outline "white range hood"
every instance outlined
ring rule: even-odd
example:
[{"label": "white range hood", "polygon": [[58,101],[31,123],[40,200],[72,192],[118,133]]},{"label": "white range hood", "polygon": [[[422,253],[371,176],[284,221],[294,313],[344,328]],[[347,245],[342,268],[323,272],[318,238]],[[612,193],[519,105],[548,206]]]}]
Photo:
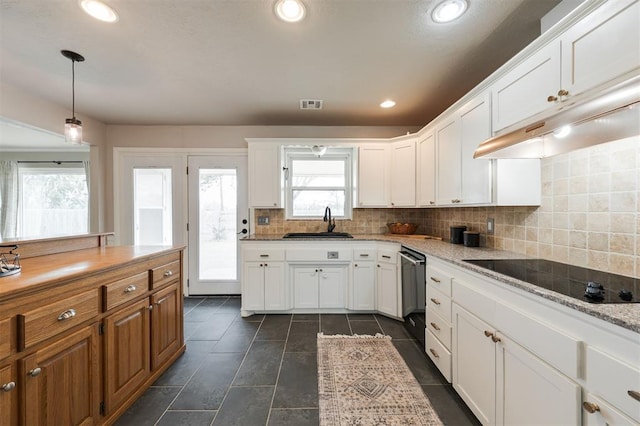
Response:
[{"label": "white range hood", "polygon": [[517,126],[513,126],[480,144],[474,154],[474,158],[543,158],[598,144],[640,135],[640,75],[636,75],[603,89],[598,89],[583,93],[558,105],[556,108],[533,117]]}]

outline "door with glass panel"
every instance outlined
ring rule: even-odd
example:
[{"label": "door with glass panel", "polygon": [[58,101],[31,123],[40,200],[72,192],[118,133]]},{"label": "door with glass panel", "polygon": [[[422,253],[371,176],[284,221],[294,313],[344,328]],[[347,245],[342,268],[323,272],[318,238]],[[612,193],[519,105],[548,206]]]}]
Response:
[{"label": "door with glass panel", "polygon": [[189,295],[241,294],[241,287],[239,277],[239,246],[238,241],[248,229],[247,176],[247,156],[190,156],[188,160],[189,232]]}]

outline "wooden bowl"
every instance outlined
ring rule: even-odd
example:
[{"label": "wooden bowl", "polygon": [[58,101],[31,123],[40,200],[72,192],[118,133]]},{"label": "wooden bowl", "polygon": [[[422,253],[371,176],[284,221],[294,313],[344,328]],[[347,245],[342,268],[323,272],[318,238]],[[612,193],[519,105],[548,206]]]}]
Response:
[{"label": "wooden bowl", "polygon": [[395,234],[410,235],[415,233],[418,227],[418,224],[412,223],[386,223],[390,233]]}]

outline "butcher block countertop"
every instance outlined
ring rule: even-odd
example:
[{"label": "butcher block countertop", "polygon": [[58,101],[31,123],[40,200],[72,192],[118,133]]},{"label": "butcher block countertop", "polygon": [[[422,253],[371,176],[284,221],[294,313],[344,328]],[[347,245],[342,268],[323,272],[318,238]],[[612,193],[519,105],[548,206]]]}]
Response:
[{"label": "butcher block countertop", "polygon": [[283,239],[281,235],[253,235],[246,237],[241,241],[267,242],[272,241],[281,241],[289,243],[304,242],[312,243],[321,241],[350,242],[356,243],[360,241],[396,242],[427,255],[451,263],[460,268],[474,272],[536,295],[635,332],[640,334],[640,303],[622,304],[595,304],[576,299],[472,264],[464,261],[474,259],[512,259],[531,258],[524,254],[484,247],[473,248],[452,244],[447,241],[385,234],[354,234],[353,238],[309,239]]}]

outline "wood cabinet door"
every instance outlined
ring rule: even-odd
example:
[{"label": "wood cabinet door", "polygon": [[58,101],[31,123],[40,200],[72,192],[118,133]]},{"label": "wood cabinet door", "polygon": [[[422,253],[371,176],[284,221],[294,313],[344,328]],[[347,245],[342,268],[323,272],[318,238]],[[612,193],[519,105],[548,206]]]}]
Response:
[{"label": "wood cabinet door", "polygon": [[23,409],[25,425],[92,425],[100,422],[100,378],[97,324],[87,327],[48,346],[21,360],[21,375],[24,379]]},{"label": "wood cabinet door", "polygon": [[152,303],[153,309],[151,313],[152,323],[152,335],[151,368],[154,370],[163,364],[169,358],[176,353],[182,345],[183,339],[182,334],[182,296],[179,285],[177,282],[152,295]]},{"label": "wood cabinet door", "polygon": [[150,327],[149,300],[145,298],[126,307],[110,315],[104,319],[105,327],[105,353],[104,362],[106,374],[105,405],[107,415],[113,409],[117,407],[143,383],[150,374]]},{"label": "wood cabinet door", "polygon": [[453,341],[452,345],[453,363],[453,387],[466,403],[482,424],[495,424],[496,417],[495,413],[496,401],[496,351],[495,344],[491,338],[495,330],[477,317],[458,305],[454,303],[452,308],[453,320]]},{"label": "wood cabinet door", "polygon": [[0,426],[13,426],[18,424],[18,400],[17,377],[17,372],[14,364],[9,364],[4,366],[0,366]]}]

